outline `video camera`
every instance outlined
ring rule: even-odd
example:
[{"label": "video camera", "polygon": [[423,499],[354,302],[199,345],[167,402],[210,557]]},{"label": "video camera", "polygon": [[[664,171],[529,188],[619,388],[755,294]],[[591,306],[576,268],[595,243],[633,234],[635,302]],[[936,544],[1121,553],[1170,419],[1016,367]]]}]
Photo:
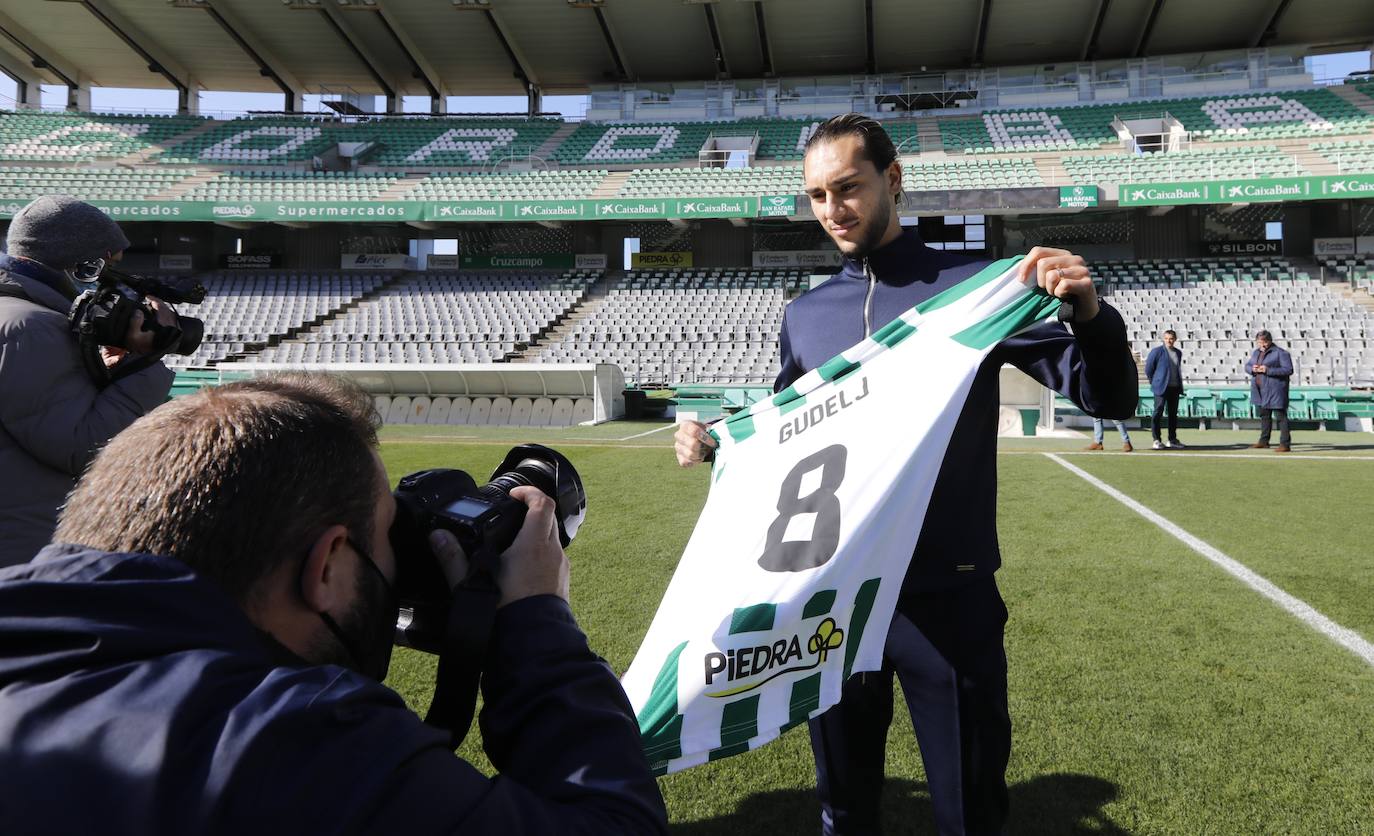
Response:
[{"label": "video camera", "polygon": [[[199,304],[206,297],[206,290],[199,282],[173,283],[118,271],[98,258],[80,264],[70,272],[77,282],[97,284],[78,296],[68,315],[69,326],[81,344],[83,359],[89,371],[99,384],[107,383],[145,367],[166,353],[190,355],[199,347],[204,335],[203,320],[176,314],[176,325],[165,326],[158,322],[157,313],[146,300],[149,295],[171,304]],[[108,369],[100,355],[100,346],[130,349],[125,343],[133,315],[140,310],[144,313],[142,330],[154,332],[154,349],[150,356],[124,361]]]},{"label": "video camera", "polygon": [[400,608],[394,643],[434,654],[443,653],[452,597],[448,583],[428,543],[428,535],[438,528],[453,532],[474,570],[466,583],[490,581],[501,553],[509,548],[523,524],[528,506],[509,496],[512,489],[531,484],[553,500],[560,543],[565,547],[573,540],[586,515],[586,496],[580,477],[570,461],[560,453],[542,445],[526,444],[511,449],[487,483],[480,488],[464,470],[430,469],[402,477],[395,492],[397,511],[389,536],[397,562],[396,591]]}]

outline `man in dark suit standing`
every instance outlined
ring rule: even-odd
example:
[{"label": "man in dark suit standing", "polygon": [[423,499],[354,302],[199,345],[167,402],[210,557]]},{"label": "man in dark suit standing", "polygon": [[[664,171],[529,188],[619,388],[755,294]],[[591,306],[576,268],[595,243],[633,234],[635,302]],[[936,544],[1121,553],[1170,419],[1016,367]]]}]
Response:
[{"label": "man in dark suit standing", "polygon": [[1290,452],[1291,437],[1287,414],[1290,378],[1294,370],[1291,357],[1287,351],[1273,344],[1272,337],[1268,330],[1259,330],[1255,339],[1256,346],[1245,365],[1246,373],[1251,376],[1251,399],[1261,418],[1261,430],[1259,440],[1251,446],[1259,449],[1268,448],[1272,426],[1272,416],[1277,415],[1280,435],[1279,445],[1273,448],[1278,453]]},{"label": "man in dark suit standing", "polygon": [[[1177,437],[1178,403],[1183,392],[1182,351],[1174,346],[1178,337],[1173,330],[1165,330],[1162,336],[1162,344],[1151,350],[1145,363],[1145,374],[1149,378],[1154,400],[1151,430],[1154,450],[1186,447]],[[1167,441],[1161,441],[1161,420],[1167,407],[1168,425]]]}]

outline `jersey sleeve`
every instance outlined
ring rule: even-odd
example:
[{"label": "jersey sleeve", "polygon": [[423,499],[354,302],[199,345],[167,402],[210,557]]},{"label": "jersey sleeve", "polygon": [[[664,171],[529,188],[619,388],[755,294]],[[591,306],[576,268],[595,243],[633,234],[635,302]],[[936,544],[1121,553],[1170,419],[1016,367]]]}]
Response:
[{"label": "jersey sleeve", "polygon": [[802,367],[793,354],[788,333],[788,321],[787,316],[790,308],[785,307],[779,334],[780,372],[775,381],[774,391],[779,392],[788,387],[804,374],[806,370]]},{"label": "jersey sleeve", "polygon": [[1126,337],[1124,321],[1114,308],[1102,301],[1097,316],[1087,322],[1072,324],[1072,332],[1062,323],[1042,324],[1005,340],[993,354],[997,359],[1014,365],[1045,386],[1068,398],[1088,415],[1124,420],[1134,414],[1138,401],[1137,370]]}]

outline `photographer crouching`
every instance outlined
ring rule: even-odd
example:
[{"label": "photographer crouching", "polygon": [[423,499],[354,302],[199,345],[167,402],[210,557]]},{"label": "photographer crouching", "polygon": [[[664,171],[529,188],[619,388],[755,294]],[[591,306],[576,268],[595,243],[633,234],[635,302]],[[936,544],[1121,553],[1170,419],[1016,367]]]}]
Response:
[{"label": "photographer crouching", "polygon": [[[147,297],[148,310],[156,312],[155,324],[140,306],[118,321],[119,333],[104,336],[103,348],[88,341],[85,346],[69,324],[69,313],[78,297],[77,279],[92,281],[130,245],[119,226],[95,207],[66,196],[48,196],[31,201],[10,222],[5,253],[0,255],[0,475],[0,567],[28,561],[51,538],[59,507],[81,472],[101,445],[166,399],[175,375],[155,359],[161,355],[157,328],[176,328],[178,320],[171,308],[155,297]],[[115,379],[113,368],[129,371]]]},{"label": "photographer crouching", "polygon": [[[571,464],[546,448],[518,447],[490,484],[478,489],[462,471],[428,471],[405,478],[394,497],[376,446],[378,419],[368,394],[329,375],[288,374],[216,387],[163,405],[120,434],[100,452],[63,509],[53,543],[28,564],[0,571],[0,801],[6,832],[141,834],[232,833],[525,834],[665,833],[666,815],[627,699],[609,666],[590,650],[568,607],[568,563],[562,547],[580,523],[586,500]],[[416,567],[434,567],[454,596],[447,623],[462,625],[461,597],[485,554],[500,553],[490,567],[492,615],[488,638],[465,664],[481,668],[483,746],[499,774],[488,779],[451,751],[458,734],[422,722],[383,684],[394,636],[402,640],[415,626],[402,615]]]}]

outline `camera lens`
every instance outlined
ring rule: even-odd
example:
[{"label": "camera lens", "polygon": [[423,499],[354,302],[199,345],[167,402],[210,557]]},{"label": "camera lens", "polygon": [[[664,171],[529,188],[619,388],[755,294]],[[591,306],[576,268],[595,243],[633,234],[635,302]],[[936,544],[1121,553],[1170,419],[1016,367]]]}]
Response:
[{"label": "camera lens", "polygon": [[551,498],[557,496],[556,471],[552,463],[532,458],[527,458],[522,460],[511,469],[493,477],[488,484],[479,489],[479,493],[490,499],[496,499],[508,497],[512,489],[523,486],[533,486]]}]

